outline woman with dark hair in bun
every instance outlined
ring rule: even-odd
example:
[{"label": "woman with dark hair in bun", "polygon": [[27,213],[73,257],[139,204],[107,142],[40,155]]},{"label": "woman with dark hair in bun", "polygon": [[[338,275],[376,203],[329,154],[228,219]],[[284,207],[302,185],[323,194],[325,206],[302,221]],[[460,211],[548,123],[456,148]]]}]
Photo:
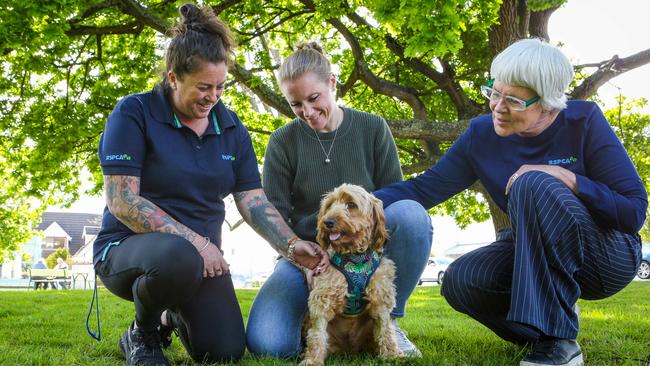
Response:
[{"label": "woman with dark hair in bun", "polygon": [[[279,71],[279,85],[297,118],[274,132],[270,137],[266,152],[263,173],[263,185],[268,198],[299,236],[312,241],[316,236],[316,219],[322,195],[343,183],[358,184],[370,192],[403,179],[396,147],[388,125],[382,117],[337,105],[336,80],[329,61],[316,42],[298,45],[298,49],[285,59]],[[255,299],[248,319],[247,334],[248,347],[252,354],[291,357],[301,354],[303,342],[301,328],[307,305],[309,291],[301,270],[288,261],[281,259]],[[421,353],[400,328],[394,319],[404,317],[406,303],[417,283],[429,257],[432,240],[432,226],[428,214],[418,202],[405,200],[385,209],[386,225],[390,238],[383,253],[396,263],[396,305],[391,314],[399,348],[406,356],[419,357]]]},{"label": "woman with dark hair in bun", "polygon": [[128,365],[169,365],[161,347],[169,344],[171,330],[175,329],[191,357],[196,361],[221,362],[241,359],[245,349],[244,324],[229,272],[229,267],[221,251],[221,227],[224,220],[224,197],[233,194],[237,207],[244,219],[280,253],[288,260],[320,272],[328,265],[328,257],[315,243],[300,240],[267,199],[262,190],[255,155],[248,132],[236,115],[221,101],[234,42],[227,26],[218,19],[208,7],[200,9],[191,3],[180,7],[181,20],[170,32],[172,38],[165,55],[166,67],[161,83],[151,91],[127,96],[118,103],[108,119],[99,144],[99,156],[104,177],[106,203],[101,230],[94,244],[94,261],[96,273],[110,292],[135,303],[135,319],[119,340]]}]

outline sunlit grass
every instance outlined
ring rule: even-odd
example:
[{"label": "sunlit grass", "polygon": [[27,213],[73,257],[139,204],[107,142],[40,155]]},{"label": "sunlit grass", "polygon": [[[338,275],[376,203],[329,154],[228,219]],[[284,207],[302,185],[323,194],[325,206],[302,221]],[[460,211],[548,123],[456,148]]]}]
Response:
[{"label": "sunlit grass", "polygon": [[[119,337],[134,317],[132,304],[117,298],[105,290],[100,290],[100,306],[103,341],[97,343],[85,333],[85,320],[91,296],[91,291],[72,290],[68,291],[22,291],[0,292],[0,365],[119,365],[125,363],[117,345]],[[453,310],[440,294],[439,287],[420,287],[412,296],[407,309],[407,316],[399,323],[423,352],[425,358],[394,363],[402,365],[516,365],[528,350],[503,341],[472,319]],[[650,356],[650,281],[635,281],[620,293],[608,299],[596,301],[581,301],[581,331],[579,337],[587,365],[646,365]],[[328,365],[380,365],[387,364],[367,355],[332,356]],[[194,365],[176,338],[166,354],[175,365]],[[296,360],[282,361],[269,358],[254,358],[247,354],[241,365],[296,365]],[[243,314],[247,318],[256,290],[237,290]]]}]

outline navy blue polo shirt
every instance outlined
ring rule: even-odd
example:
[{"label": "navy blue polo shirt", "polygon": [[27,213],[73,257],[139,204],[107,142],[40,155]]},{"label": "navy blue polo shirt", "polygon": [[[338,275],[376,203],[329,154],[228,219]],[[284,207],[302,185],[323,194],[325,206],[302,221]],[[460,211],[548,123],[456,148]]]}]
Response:
[{"label": "navy blue polo shirt", "polygon": [[[161,87],[156,87],[153,91],[126,96],[118,103],[108,118],[99,145],[99,160],[104,175],[123,175],[140,177],[140,195],[155,204],[175,219],[202,236],[207,236],[215,245],[221,246],[221,228],[225,215],[224,197],[232,193],[262,188],[255,153],[247,130],[237,116],[220,101],[213,107],[209,116],[209,126],[201,137],[177,121]],[[118,241],[135,233],[117,219],[105,207],[101,229],[94,244],[94,263],[100,261],[109,243]]]}]

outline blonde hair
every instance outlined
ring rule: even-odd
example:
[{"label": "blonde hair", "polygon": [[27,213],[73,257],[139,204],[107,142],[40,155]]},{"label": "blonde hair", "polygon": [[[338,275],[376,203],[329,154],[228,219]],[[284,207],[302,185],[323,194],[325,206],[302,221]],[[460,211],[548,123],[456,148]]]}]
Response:
[{"label": "blonde hair", "polygon": [[509,85],[526,87],[532,89],[540,96],[542,107],[547,110],[561,110],[565,108],[567,99],[565,92],[573,79],[574,74],[572,65],[566,56],[557,48],[539,39],[532,38],[517,41],[498,54],[492,62],[490,72],[492,78]]},{"label": "blonde hair", "polygon": [[296,50],[284,60],[279,70],[279,81],[281,83],[287,80],[295,80],[309,72],[313,72],[322,82],[327,82],[332,74],[331,64],[324,54],[321,46],[317,42],[313,42],[300,43],[296,46]]}]

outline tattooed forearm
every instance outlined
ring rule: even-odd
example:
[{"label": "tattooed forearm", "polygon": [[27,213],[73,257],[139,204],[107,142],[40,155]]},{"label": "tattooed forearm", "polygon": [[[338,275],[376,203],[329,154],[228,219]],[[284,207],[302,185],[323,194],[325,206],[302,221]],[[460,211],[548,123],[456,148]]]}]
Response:
[{"label": "tattooed forearm", "polygon": [[105,190],[107,205],[110,211],[117,219],[136,233],[155,232],[161,232],[175,234],[180,236],[193,243],[199,236],[193,231],[184,225],[174,219],[153,203],[139,195],[140,178],[132,176],[116,176],[104,176]]},{"label": "tattooed forearm", "polygon": [[259,234],[270,243],[275,250],[282,253],[286,252],[288,240],[294,235],[291,230],[275,207],[270,203],[261,189],[257,189],[249,191],[233,193],[233,195],[239,211],[246,222]]}]

